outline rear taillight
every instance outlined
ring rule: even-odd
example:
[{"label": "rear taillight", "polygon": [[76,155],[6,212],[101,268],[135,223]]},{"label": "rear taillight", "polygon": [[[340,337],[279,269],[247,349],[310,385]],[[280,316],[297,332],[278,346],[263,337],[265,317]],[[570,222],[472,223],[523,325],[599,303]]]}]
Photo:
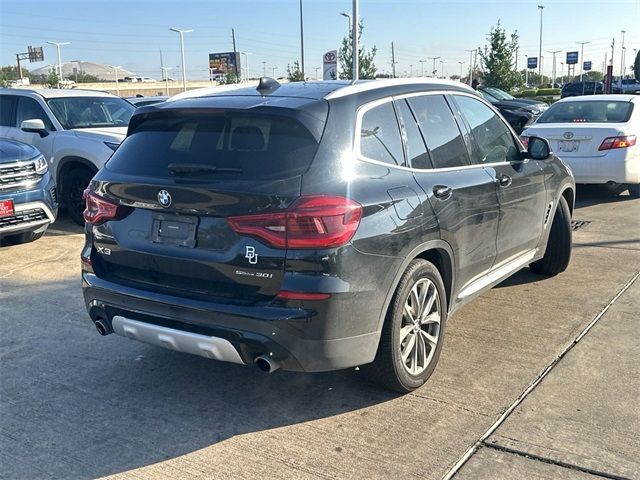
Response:
[{"label": "rear taillight", "polygon": [[362,214],[362,206],[355,201],[339,196],[306,196],[298,199],[284,212],[228,217],[229,223],[236,233],[257,237],[268,245],[276,248],[309,249],[331,248],[340,246],[349,242],[353,236],[359,224]]},{"label": "rear taillight", "polygon": [[85,222],[94,225],[99,225],[110,220],[118,220],[123,218],[133,210],[130,207],[122,206],[114,202],[101,197],[91,190],[85,190],[83,195],[85,200],[85,208],[83,215]]},{"label": "rear taillight", "polygon": [[599,151],[615,149],[623,148],[627,148],[636,144],[636,135],[630,135],[628,136],[623,136],[609,137],[605,138],[598,149]]},{"label": "rear taillight", "polygon": [[528,148],[529,141],[529,137],[527,136],[521,136],[519,137],[521,142],[525,148]]}]

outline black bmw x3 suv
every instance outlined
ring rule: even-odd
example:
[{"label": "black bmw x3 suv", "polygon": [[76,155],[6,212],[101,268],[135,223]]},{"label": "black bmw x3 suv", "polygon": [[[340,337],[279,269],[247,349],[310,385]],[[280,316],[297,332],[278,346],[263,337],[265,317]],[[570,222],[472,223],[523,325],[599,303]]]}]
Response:
[{"label": "black bmw x3 suv", "polygon": [[571,250],[570,221],[576,187],[571,173],[540,138],[530,138],[527,150],[497,112],[467,87],[455,82],[389,80],[351,83],[338,81],[280,84],[264,77],[256,87],[188,93],[161,104],[136,110],[126,138],[86,191],[86,242],[81,253],[83,293],[90,316],[102,336],[113,332],[133,339],[218,360],[259,366],[262,370],[325,371],[357,366],[387,388],[406,392],[421,386],[433,372],[441,350],[447,318],[459,307],[527,265],[540,274],[555,275],[568,266]]}]

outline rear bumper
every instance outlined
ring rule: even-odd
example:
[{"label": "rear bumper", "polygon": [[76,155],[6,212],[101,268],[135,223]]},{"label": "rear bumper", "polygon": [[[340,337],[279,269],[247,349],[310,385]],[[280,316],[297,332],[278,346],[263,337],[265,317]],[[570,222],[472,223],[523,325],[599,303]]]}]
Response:
[{"label": "rear bumper", "polygon": [[[106,281],[85,270],[82,275],[84,299],[90,315],[94,321],[98,315],[119,333],[117,319],[113,326],[114,317],[120,317],[151,326],[151,336],[143,334],[125,336],[173,349],[225,361],[233,361],[234,355],[228,352],[219,355],[207,353],[216,350],[206,345],[199,351],[192,351],[190,347],[179,347],[184,333],[214,337],[213,343],[230,343],[242,361],[237,363],[252,364],[257,356],[265,354],[278,361],[283,370],[313,372],[335,370],[352,367],[372,362],[375,356],[379,338],[379,331],[341,338],[325,338],[316,334],[313,339],[308,337],[308,327],[314,324],[314,332],[318,332],[318,325],[324,323],[326,332],[334,331],[330,324],[334,322],[353,322],[355,318],[322,318],[322,312],[333,311],[324,303],[337,301],[332,297],[327,300],[312,302],[297,302],[300,307],[250,306],[220,304],[176,297],[139,290]],[[165,341],[157,340],[162,329],[168,329]],[[218,342],[214,339],[221,339],[226,342]],[[194,344],[189,338],[189,345]]]},{"label": "rear bumper", "polygon": [[640,153],[634,152],[632,154],[632,149],[621,149],[609,151],[606,155],[597,157],[561,157],[564,162],[569,165],[574,175],[576,183],[583,184],[604,184],[610,182],[625,184],[636,184],[640,183]]}]

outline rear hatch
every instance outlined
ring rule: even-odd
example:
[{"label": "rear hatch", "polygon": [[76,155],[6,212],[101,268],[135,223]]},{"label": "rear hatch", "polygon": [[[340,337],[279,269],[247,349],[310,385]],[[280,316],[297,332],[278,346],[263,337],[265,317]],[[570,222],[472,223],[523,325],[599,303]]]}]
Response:
[{"label": "rear hatch", "polygon": [[93,182],[94,197],[118,204],[116,218],[94,228],[94,247],[92,261],[96,274],[111,281],[179,296],[237,303],[253,303],[272,299],[279,291],[284,272],[286,249],[272,247],[232,228],[229,217],[274,213],[287,208],[300,195],[301,177],[313,160],[324,126],[327,108],[325,104],[324,120],[294,109],[261,107],[244,110],[216,109],[166,109],[144,113],[133,117],[128,136]]},{"label": "rear hatch", "polygon": [[537,135],[547,139],[553,152],[564,158],[578,157],[582,158],[591,157],[601,157],[608,153],[607,149],[600,150],[601,145],[606,138],[623,136],[627,134],[627,123],[634,105],[628,101],[593,101],[585,100],[558,103],[549,108],[537,121],[523,132],[523,136]]}]

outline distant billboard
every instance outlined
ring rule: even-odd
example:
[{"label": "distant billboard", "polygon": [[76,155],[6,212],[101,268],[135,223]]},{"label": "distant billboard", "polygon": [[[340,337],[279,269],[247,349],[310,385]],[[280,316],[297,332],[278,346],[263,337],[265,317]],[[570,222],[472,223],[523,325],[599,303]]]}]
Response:
[{"label": "distant billboard", "polygon": [[219,80],[224,78],[228,72],[237,73],[240,75],[240,52],[221,52],[217,53],[209,53],[209,67],[211,80]]},{"label": "distant billboard", "polygon": [[538,64],[538,58],[536,57],[528,57],[527,60],[527,65],[528,69],[533,69],[537,68]]},{"label": "distant billboard", "polygon": [[579,53],[580,52],[577,51],[573,52],[567,52],[566,57],[566,64],[568,65],[577,64],[578,62],[579,57]]},{"label": "distant billboard", "polygon": [[592,68],[592,62],[590,61],[587,61],[583,62],[583,70],[586,71],[590,71]]}]

